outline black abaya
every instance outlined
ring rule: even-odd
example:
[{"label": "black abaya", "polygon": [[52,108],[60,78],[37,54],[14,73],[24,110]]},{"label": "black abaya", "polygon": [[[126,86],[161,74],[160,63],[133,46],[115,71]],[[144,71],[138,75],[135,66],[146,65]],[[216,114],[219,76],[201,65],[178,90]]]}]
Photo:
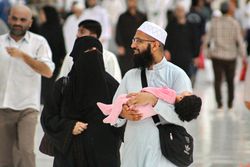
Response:
[{"label": "black abaya", "polygon": [[[73,54],[80,54],[75,62],[69,75],[68,83],[63,90],[63,96],[62,94],[63,78],[59,79],[55,84],[53,95],[49,104],[44,106],[45,108],[42,114],[41,121],[45,133],[47,133],[55,147],[55,154],[54,167],[120,167],[120,159],[119,150],[121,142],[121,137],[116,128],[102,122],[104,116],[95,103],[99,101],[107,103],[112,103],[112,98],[118,86],[118,82],[105,72],[102,57],[102,55],[96,50],[85,53],[81,50],[80,52],[77,51]],[[88,123],[87,129],[79,135],[73,135],[72,132],[74,126],[77,121]],[[77,41],[81,43],[81,39]]]}]

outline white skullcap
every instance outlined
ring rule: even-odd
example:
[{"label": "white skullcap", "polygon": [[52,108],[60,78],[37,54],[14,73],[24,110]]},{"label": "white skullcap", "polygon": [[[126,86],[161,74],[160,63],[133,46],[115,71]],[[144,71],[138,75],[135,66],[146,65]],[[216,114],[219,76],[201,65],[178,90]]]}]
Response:
[{"label": "white skullcap", "polygon": [[147,21],[143,23],[137,30],[141,31],[146,34],[154,38],[159,41],[164,45],[165,45],[165,43],[167,36],[167,32],[159,26],[155,24],[148,21]]},{"label": "white skullcap", "polygon": [[213,17],[221,17],[222,15],[221,11],[219,10],[214,10],[212,14]]}]

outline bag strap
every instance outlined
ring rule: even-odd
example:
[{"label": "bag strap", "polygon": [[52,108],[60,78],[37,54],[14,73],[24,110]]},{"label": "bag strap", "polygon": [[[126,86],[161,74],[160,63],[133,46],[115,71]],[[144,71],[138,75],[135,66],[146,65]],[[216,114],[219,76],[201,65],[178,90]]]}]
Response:
[{"label": "bag strap", "polygon": [[[146,72],[145,68],[141,70],[141,78],[142,88],[147,87],[148,86],[147,81],[146,75],[145,70]],[[153,115],[155,116],[152,116],[154,123],[158,126],[160,124],[160,120],[158,115]]]}]

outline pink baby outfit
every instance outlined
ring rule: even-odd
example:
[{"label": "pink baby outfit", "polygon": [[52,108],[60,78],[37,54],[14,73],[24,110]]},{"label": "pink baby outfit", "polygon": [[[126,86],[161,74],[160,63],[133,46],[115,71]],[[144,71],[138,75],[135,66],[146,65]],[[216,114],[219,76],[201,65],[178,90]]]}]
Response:
[{"label": "pink baby outfit", "polygon": [[[112,125],[114,125],[116,123],[119,116],[122,110],[122,105],[126,103],[129,99],[126,94],[121,94],[123,95],[118,96],[116,100],[115,100],[113,104],[106,104],[98,102],[97,105],[103,113],[105,115],[109,115],[102,121],[105,123],[109,123]],[[176,93],[174,90],[167,88],[158,88],[150,87],[146,87],[141,90],[143,92],[148,92],[152,94],[158,98],[165,101],[170,104],[174,104],[176,99]],[[157,114],[153,109],[154,108],[150,105],[148,105],[150,104],[137,106],[136,105],[135,110],[140,111],[138,112],[142,114],[142,118],[140,119],[144,119],[150,117]]]}]

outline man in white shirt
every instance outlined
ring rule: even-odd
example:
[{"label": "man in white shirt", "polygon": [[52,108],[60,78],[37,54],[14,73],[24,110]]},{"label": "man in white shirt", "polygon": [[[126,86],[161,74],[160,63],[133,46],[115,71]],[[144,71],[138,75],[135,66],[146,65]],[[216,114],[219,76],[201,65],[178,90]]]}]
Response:
[{"label": "man in white shirt", "polygon": [[[85,20],[81,22],[80,22],[78,26],[79,28],[78,27],[77,37],[90,36],[94,36],[92,37],[98,38],[101,36],[102,28],[99,22],[98,22],[94,20]],[[105,70],[119,82],[121,81],[121,73],[120,69],[116,56],[111,52],[105,49],[103,49],[103,56],[105,68]],[[59,78],[63,76],[67,76],[67,75],[71,69],[71,68],[73,64],[73,60],[68,53],[65,57],[60,73],[58,77]]]},{"label": "man in white shirt", "polygon": [[12,7],[9,14],[8,21],[10,28],[10,32],[0,36],[0,68],[1,66],[0,75],[0,140],[1,138],[0,147],[0,166],[9,167],[35,167],[34,138],[37,121],[37,116],[40,109],[41,75],[47,77],[51,77],[54,69],[54,64],[52,61],[52,53],[46,40],[41,36],[35,34],[28,31],[32,23],[32,15],[31,11],[27,6],[21,5],[17,5]]},{"label": "man in white shirt", "polygon": [[75,33],[76,32],[78,27],[77,27],[80,22],[85,18],[83,14],[84,7],[83,4],[76,2],[78,3],[74,4],[72,8],[73,14],[69,16],[68,17],[65,21],[63,27],[63,31],[64,39],[67,53],[68,52],[70,52],[72,50],[74,42],[76,38]]},{"label": "man in white shirt", "polygon": [[111,27],[111,23],[109,19],[108,13],[105,8],[104,8],[97,4],[97,0],[85,0],[85,5],[86,9],[84,10],[83,17],[86,19],[90,19],[98,21],[101,24],[102,28],[102,34],[100,38],[101,43],[102,41],[103,48],[108,49],[109,47],[109,41],[111,37],[111,31],[112,33]]},{"label": "man in white shirt", "polygon": [[[168,122],[179,125],[184,124],[178,117],[173,106],[157,98],[154,95],[139,91],[142,89],[141,76],[141,69],[145,68],[147,82],[149,87],[162,87],[167,86],[179,93],[183,91],[192,91],[190,80],[184,71],[175,65],[167,61],[164,57],[164,46],[167,34],[162,28],[155,24],[150,22],[144,22],[137,30],[132,42],[131,47],[134,51],[134,58],[135,68],[127,72],[122,80],[113,100],[115,100],[119,95],[132,93],[130,99],[126,105],[124,105],[120,116],[125,119],[119,119],[116,126],[121,126],[127,122],[124,137],[124,145],[121,155],[121,167],[175,167],[175,165],[163,156],[160,148],[159,131],[151,117],[140,121],[141,116],[137,111],[133,110],[132,106],[149,104],[154,106],[154,110],[158,115],[162,123],[166,123]],[[138,93],[133,93],[134,92],[140,92]]]}]

